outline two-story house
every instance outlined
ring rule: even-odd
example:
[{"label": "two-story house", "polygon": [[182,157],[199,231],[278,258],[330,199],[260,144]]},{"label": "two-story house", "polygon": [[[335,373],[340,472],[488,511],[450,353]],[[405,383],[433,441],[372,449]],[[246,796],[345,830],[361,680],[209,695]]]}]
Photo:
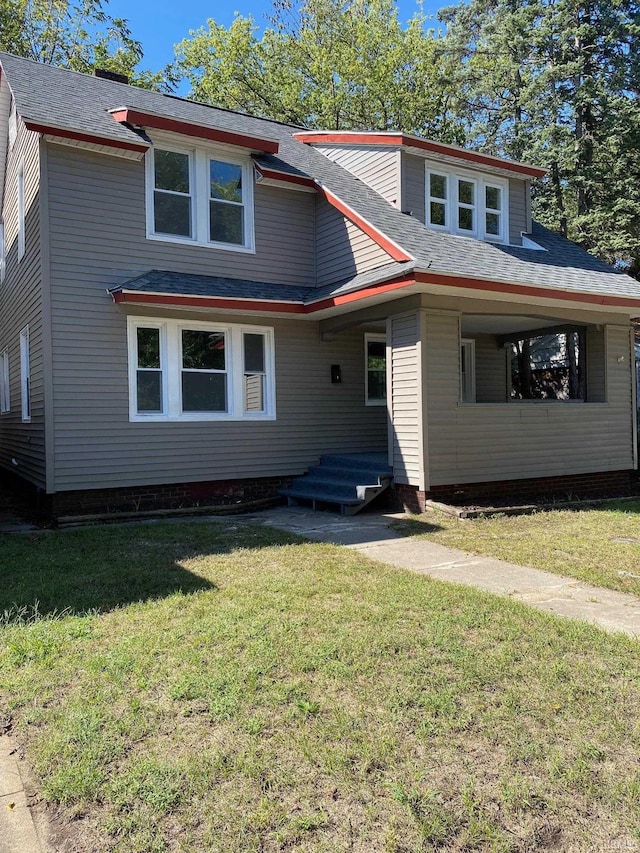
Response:
[{"label": "two-story house", "polygon": [[291,492],[348,504],[342,489],[355,454],[366,454],[368,472],[392,475],[397,496],[412,510],[433,497],[568,491],[584,494],[627,487],[636,462],[634,361],[630,317],[640,315],[640,284],[531,221],[530,184],[544,170],[403,134],[310,131],[0,54],[0,156],[4,165],[0,275],[0,463],[46,494],[52,513],[240,500],[273,495],[327,455],[324,476],[318,469]]}]

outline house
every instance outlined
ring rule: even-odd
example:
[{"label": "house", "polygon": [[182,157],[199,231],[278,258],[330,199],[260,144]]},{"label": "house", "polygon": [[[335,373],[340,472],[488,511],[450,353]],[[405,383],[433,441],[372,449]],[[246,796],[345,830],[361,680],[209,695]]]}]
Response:
[{"label": "house", "polygon": [[531,221],[530,182],[545,173],[539,168],[399,133],[310,131],[0,54],[0,158],[4,164],[0,306],[0,467],[13,471],[39,491],[54,514],[186,503],[247,500],[274,495],[324,458],[335,478],[360,454],[383,486],[391,475],[397,500],[417,510],[429,495],[441,499],[560,491],[585,494],[627,489],[636,466],[634,352],[630,318],[640,314],[640,284]]}]

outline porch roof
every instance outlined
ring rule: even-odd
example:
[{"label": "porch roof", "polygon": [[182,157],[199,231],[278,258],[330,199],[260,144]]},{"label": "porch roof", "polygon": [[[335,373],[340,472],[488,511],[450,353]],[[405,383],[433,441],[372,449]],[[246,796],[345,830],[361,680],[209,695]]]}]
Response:
[{"label": "porch roof", "polygon": [[284,285],[258,281],[169,271],[153,270],[108,289],[115,302],[133,302],[162,305],[190,304],[194,306],[244,309],[273,310],[302,314],[322,310],[355,293],[366,292],[371,288],[393,281],[409,284],[413,282],[412,275],[414,264],[393,262],[378,268],[361,273],[344,281],[320,287]]}]

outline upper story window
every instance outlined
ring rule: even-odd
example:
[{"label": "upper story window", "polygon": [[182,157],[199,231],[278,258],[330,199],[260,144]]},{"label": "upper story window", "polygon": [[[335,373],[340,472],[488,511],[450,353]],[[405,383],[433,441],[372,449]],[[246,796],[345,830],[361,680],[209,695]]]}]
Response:
[{"label": "upper story window", "polygon": [[209,228],[211,241],[240,245],[244,245],[244,226],[245,210],[243,200],[243,171],[240,165],[212,159],[209,163],[210,177]]},{"label": "upper story window", "polygon": [[154,239],[194,243],[198,245],[248,252],[254,252],[252,172],[250,159],[203,148],[182,149],[157,146],[147,154],[147,236]]},{"label": "upper story window", "polygon": [[193,200],[191,192],[191,158],[189,154],[171,151],[157,150],[154,153],[154,192],[153,197],[154,219],[154,233],[192,238],[192,214]]},{"label": "upper story window", "polygon": [[508,243],[508,181],[497,177],[487,177],[458,172],[431,169],[427,166],[426,183],[426,223],[430,227],[454,233],[491,241]]}]

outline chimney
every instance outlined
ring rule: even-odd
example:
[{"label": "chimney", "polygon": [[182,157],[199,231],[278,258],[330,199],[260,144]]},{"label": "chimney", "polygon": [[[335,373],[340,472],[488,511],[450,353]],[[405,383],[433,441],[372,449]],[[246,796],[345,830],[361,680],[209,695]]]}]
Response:
[{"label": "chimney", "polygon": [[127,75],[101,68],[95,68],[93,72],[94,76],[100,78],[126,84],[129,84],[129,78]]}]

